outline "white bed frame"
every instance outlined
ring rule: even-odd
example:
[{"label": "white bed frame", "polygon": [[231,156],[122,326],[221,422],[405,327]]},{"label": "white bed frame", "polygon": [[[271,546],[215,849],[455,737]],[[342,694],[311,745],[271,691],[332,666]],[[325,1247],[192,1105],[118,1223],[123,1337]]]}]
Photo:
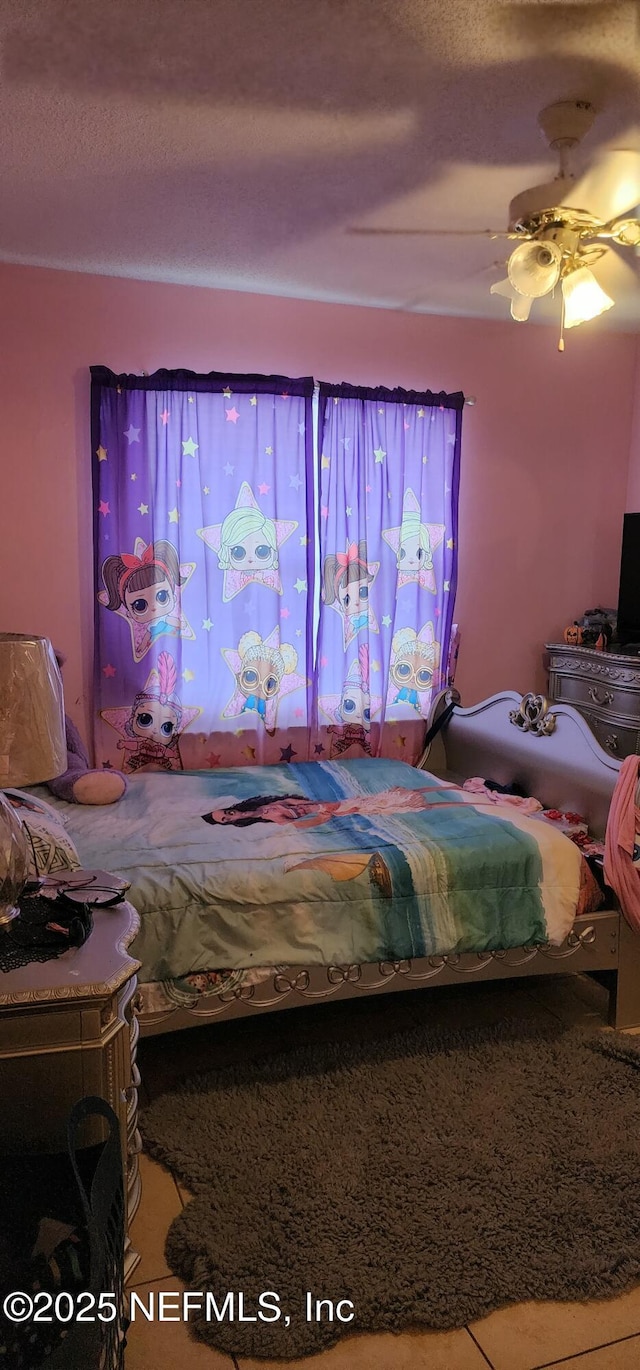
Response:
[{"label": "white bed frame", "polygon": [[[612,895],[597,913],[577,918],[565,942],[559,947],[531,945],[511,950],[436,956],[395,962],[283,968],[260,983],[219,994],[202,995],[193,1007],[141,1012],[140,1023],[142,1036],[267,1012],[334,1000],[415,988],[568,973],[604,972],[610,993],[610,1021],[616,1028],[640,1027],[640,937],[632,932]],[[604,837],[610,800],[621,764],[601,748],[582,716],[568,704],[549,705],[545,697],[503,692],[467,709],[460,706],[456,692],[446,689],[435,698],[428,724],[435,722],[450,703],[454,711],[417,764],[440,777],[458,782],[470,776],[489,777],[502,784],[517,783],[548,806],[583,813],[594,836]]]}]

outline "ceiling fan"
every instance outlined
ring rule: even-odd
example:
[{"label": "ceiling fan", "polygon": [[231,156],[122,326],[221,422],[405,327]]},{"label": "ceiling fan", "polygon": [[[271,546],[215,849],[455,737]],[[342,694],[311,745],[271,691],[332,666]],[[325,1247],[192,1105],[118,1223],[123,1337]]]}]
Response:
[{"label": "ceiling fan", "polygon": [[578,181],[569,171],[568,156],[589,130],[595,118],[595,109],[587,100],[555,102],[540,112],[538,122],[550,148],[559,155],[559,170],[554,180],[521,192],[510,203],[507,230],[351,228],[350,233],[373,235],[405,234],[426,236],[455,235],[510,239],[517,243],[507,263],[507,278],[491,286],[491,293],[504,296],[510,301],[512,318],[526,322],[534,300],[552,293],[559,284],[562,292],[562,318],[559,350],[564,350],[563,330],[582,324],[611,308],[615,302],[598,281],[592,268],[617,249],[640,248],[640,219],[632,213],[640,203],[640,153],[629,150],[608,151],[600,156],[592,168]]}]

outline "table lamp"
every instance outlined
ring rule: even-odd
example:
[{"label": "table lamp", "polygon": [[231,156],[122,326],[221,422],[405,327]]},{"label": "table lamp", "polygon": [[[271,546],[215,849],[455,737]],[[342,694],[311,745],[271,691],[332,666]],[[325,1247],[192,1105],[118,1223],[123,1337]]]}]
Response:
[{"label": "table lamp", "polygon": [[51,644],[47,638],[0,632],[0,927],[10,922],[19,912],[18,901],[27,878],[28,864],[28,846],[27,837],[15,810],[1,792],[2,787],[28,785],[51,779],[63,773],[67,766],[62,681]]}]

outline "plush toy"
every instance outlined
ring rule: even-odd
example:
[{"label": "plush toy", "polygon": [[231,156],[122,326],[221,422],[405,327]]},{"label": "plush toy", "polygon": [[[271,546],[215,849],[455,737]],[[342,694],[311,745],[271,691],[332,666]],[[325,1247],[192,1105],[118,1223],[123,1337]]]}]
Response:
[{"label": "plush toy", "polygon": [[[70,718],[65,715],[65,724],[68,767],[65,773],[47,782],[47,786],[55,797],[80,804],[103,805],[114,803],[123,795],[128,785],[127,779],[121,772],[110,769],[91,769],[88,755],[77,728]],[[56,651],[58,666],[62,668],[64,656]]]},{"label": "plush toy", "polygon": [[77,728],[68,716],[65,716],[66,739],[68,768],[64,774],[48,782],[47,786],[55,797],[68,801],[82,804],[103,805],[114,803],[123,795],[127,787],[127,780],[121,772],[110,769],[90,769],[89,758]]}]

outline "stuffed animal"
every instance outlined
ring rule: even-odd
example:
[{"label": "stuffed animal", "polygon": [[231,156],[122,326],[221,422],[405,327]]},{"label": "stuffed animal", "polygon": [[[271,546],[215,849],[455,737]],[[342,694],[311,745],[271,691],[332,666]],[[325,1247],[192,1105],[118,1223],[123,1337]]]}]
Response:
[{"label": "stuffed animal", "polygon": [[[68,802],[96,805],[112,804],[121,798],[128,786],[127,778],[119,771],[109,769],[91,769],[88,755],[77,728],[69,717],[65,714],[65,728],[68,768],[63,774],[47,782],[47,786],[53,795]],[[61,652],[56,651],[56,660],[61,671],[65,658]]]},{"label": "stuffed animal", "polygon": [[47,782],[47,787],[55,797],[68,801],[82,804],[103,805],[114,803],[124,794],[128,784],[126,778],[121,772],[110,769],[90,769],[89,758],[77,728],[68,716],[65,716],[65,723],[68,769],[64,774]]}]

